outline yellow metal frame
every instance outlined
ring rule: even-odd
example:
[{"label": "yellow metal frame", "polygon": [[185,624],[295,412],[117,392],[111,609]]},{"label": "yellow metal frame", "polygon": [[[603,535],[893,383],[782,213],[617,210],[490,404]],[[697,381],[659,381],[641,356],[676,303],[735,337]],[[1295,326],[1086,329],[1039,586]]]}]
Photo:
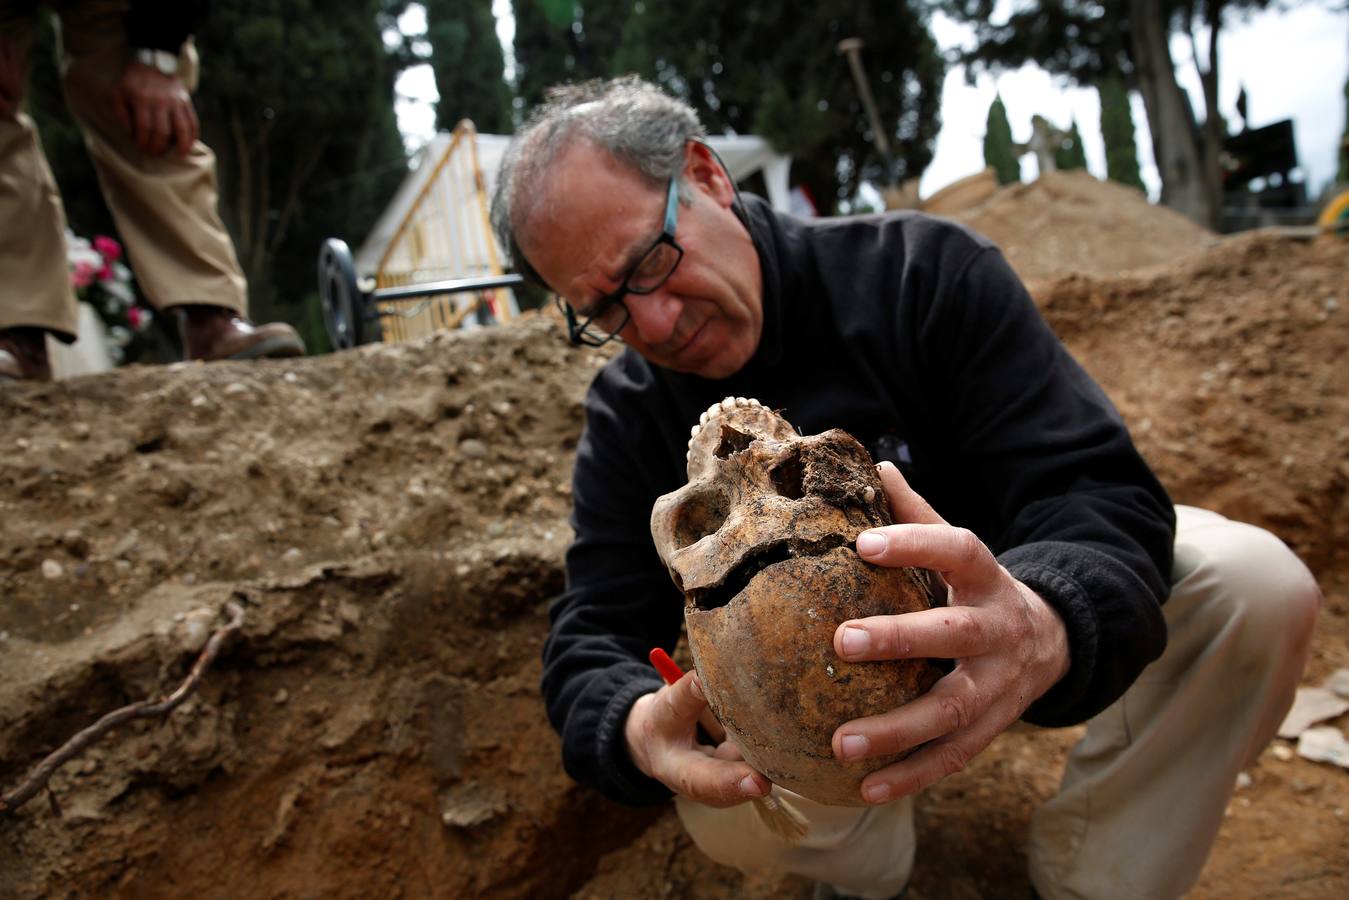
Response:
[{"label": "yellow metal frame", "polygon": [[[491,232],[486,185],[479,163],[475,127],[467,118],[456,125],[448,144],[395,232],[375,272],[376,288],[397,287],[450,279],[503,274],[499,257]],[[489,289],[470,295],[444,295],[418,300],[376,301],[381,313],[399,313],[381,318],[384,342],[396,342],[425,336],[435,331],[456,328],[481,304],[489,303],[498,322],[509,321],[512,309],[505,289]],[[426,306],[406,318],[401,312],[418,303]]]}]

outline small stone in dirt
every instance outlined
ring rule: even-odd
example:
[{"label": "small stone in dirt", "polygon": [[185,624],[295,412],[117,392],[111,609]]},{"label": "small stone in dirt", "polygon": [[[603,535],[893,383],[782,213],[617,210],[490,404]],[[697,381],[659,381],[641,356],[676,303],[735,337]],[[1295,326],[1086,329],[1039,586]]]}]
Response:
[{"label": "small stone in dirt", "polygon": [[1349,741],[1338,729],[1330,725],[1306,729],[1299,737],[1297,751],[1299,756],[1314,761],[1332,763],[1349,770]]},{"label": "small stone in dirt", "polygon": [[1294,753],[1292,749],[1286,745],[1281,743],[1276,743],[1271,748],[1271,752],[1274,757],[1281,761],[1289,761],[1294,757]]},{"label": "small stone in dirt", "polygon": [[1316,723],[1334,718],[1349,710],[1349,700],[1323,687],[1299,687],[1293,705],[1277,731],[1280,738],[1295,739]]},{"label": "small stone in dirt", "polygon": [[282,688],[277,690],[273,697],[273,702],[278,705],[283,705],[288,702],[289,696],[288,691],[284,688]]},{"label": "small stone in dirt", "polygon": [[247,386],[240,382],[232,382],[223,389],[223,393],[228,396],[237,396],[248,392]]},{"label": "small stone in dirt", "polygon": [[190,402],[190,406],[194,408],[199,408],[207,406],[209,404],[209,400],[203,395],[199,394],[194,396]]},{"label": "small stone in dirt", "polygon": [[82,440],[87,439],[91,433],[91,428],[87,423],[81,422],[77,422],[72,427],[72,432],[75,438]]},{"label": "small stone in dirt", "polygon": [[284,381],[291,384],[298,383],[299,377],[293,372],[288,371],[283,376]]},{"label": "small stone in dirt", "polygon": [[459,453],[466,458],[473,459],[479,459],[484,458],[488,455],[488,450],[485,444],[480,440],[469,438],[459,443]]},{"label": "small stone in dirt", "polygon": [[49,580],[61,578],[64,574],[64,569],[58,561],[51,559],[44,559],[41,565],[41,570],[44,577]]},{"label": "small stone in dirt", "polygon": [[1326,679],[1322,687],[1341,697],[1349,698],[1349,669],[1339,669]]},{"label": "small stone in dirt", "polygon": [[1250,787],[1253,780],[1251,775],[1246,772],[1240,772],[1236,779],[1236,789],[1240,790]]},{"label": "small stone in dirt", "polygon": [[282,557],[283,563],[292,564],[299,562],[301,559],[303,554],[298,548],[292,547],[285,552]]}]

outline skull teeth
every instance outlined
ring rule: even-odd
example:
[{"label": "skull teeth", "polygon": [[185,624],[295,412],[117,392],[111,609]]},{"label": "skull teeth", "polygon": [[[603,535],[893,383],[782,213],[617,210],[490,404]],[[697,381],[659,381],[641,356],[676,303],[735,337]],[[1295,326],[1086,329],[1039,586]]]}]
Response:
[{"label": "skull teeth", "polygon": [[710,420],[726,412],[736,408],[755,407],[762,407],[761,403],[753,398],[737,397],[727,397],[721,401],[713,404],[704,412],[700,415],[699,422],[691,428],[689,447],[690,453],[686,455],[686,459],[691,455],[692,443],[699,433],[702,427],[706,426]]}]

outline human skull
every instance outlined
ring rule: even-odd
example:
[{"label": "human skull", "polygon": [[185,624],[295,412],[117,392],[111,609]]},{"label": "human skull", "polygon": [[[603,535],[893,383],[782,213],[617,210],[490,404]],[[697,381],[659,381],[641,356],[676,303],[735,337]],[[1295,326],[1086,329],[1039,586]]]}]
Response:
[{"label": "human skull", "polygon": [[861,617],[917,611],[935,605],[942,589],[938,576],[922,569],[879,567],[863,562],[852,547],[859,532],[891,523],[883,488],[866,448],[840,429],[802,438],[783,417],[749,398],[728,398],[707,410],[692,431],[687,457],[688,485],[656,500],[650,524],[657,551],[685,598],[685,619],[692,654],[712,710],[749,763],[775,783],[816,801],[836,805],[863,806],[859,785],[864,776],[901,758],[903,754],[844,763],[833,757],[831,735],[844,721],[891,710],[926,692],[941,673],[926,659],[852,663],[841,660],[833,650],[833,634],[841,622]]}]

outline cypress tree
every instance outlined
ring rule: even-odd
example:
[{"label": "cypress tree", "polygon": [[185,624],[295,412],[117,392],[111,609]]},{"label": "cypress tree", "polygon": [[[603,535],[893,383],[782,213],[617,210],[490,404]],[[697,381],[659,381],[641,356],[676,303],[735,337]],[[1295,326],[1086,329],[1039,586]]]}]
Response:
[{"label": "cypress tree", "polygon": [[1055,156],[1056,165],[1059,170],[1086,169],[1087,165],[1082,138],[1078,125],[1074,116],[1068,138],[1056,149]]},{"label": "cypress tree", "polygon": [[508,133],[513,130],[509,90],[503,78],[504,66],[502,50],[496,34],[490,0],[423,0],[427,17],[427,36],[432,48],[431,63],[434,71],[439,100],[436,106],[436,129],[449,132],[461,119],[470,118],[479,131],[485,133]]},{"label": "cypress tree", "polygon": [[1100,100],[1101,118],[1100,126],[1105,146],[1107,169],[1107,178],[1140,190],[1145,190],[1140,174],[1137,156],[1135,131],[1127,90],[1119,78],[1107,78],[1097,82],[1097,89]]},{"label": "cypress tree", "polygon": [[997,93],[988,110],[983,147],[985,165],[994,169],[1000,186],[1020,181],[1020,168],[1017,155],[1014,150],[1011,132],[1004,104]]}]

